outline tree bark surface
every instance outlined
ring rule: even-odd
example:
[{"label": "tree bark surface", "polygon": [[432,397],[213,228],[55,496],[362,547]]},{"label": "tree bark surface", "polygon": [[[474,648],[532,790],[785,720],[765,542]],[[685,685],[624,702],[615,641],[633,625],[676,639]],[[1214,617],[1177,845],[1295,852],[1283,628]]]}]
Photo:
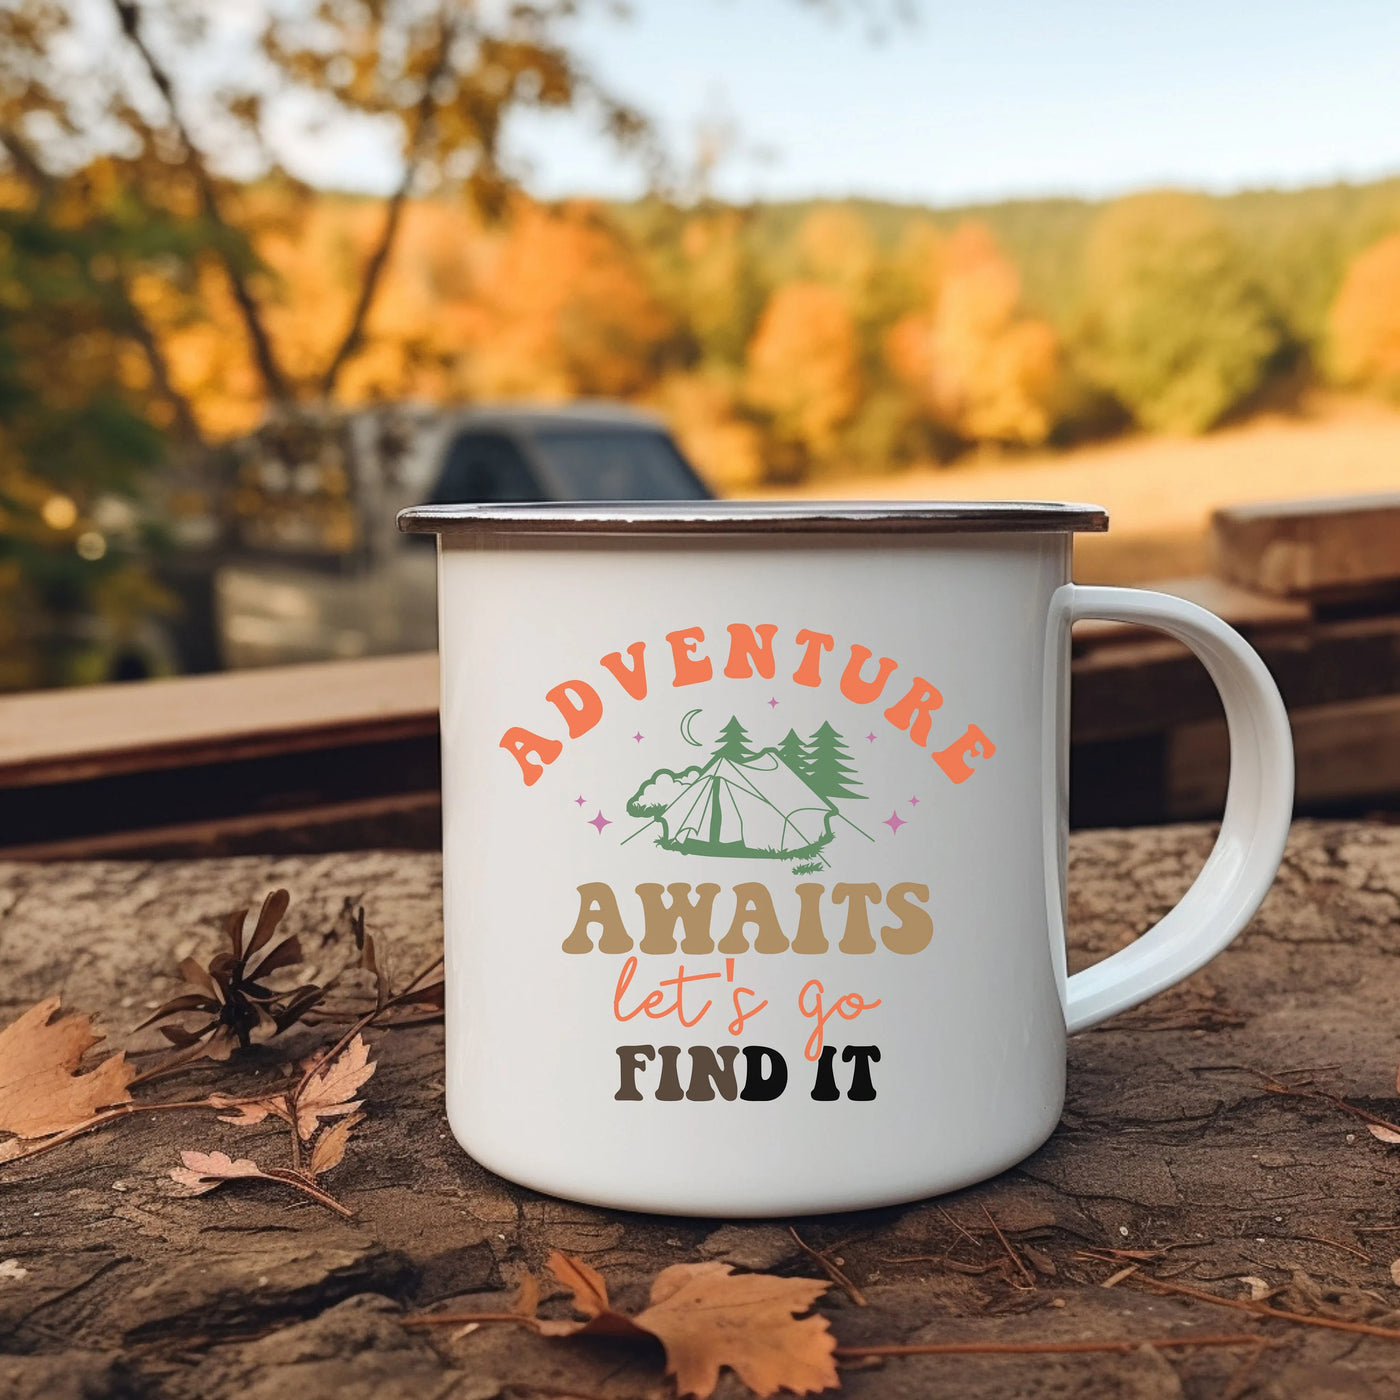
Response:
[{"label": "tree bark surface", "polygon": [[[1042,1151],[993,1181],[944,1199],[873,1212],[792,1221],[805,1243],[829,1254],[869,1302],[861,1308],[835,1286],[820,1305],[843,1346],[952,1341],[1027,1342],[1249,1332],[1276,1344],[1265,1351],[1142,1349],[1127,1355],[910,1357],[842,1366],[844,1394],[883,1397],[1335,1400],[1400,1394],[1400,1342],[1263,1319],[1140,1287],[1144,1275],[1239,1299],[1268,1293],[1275,1308],[1400,1328],[1400,1290],[1390,1272],[1400,1248],[1400,1153],[1330,1103],[1272,1093],[1263,1077],[1312,1068],[1314,1085],[1394,1120],[1400,1014],[1400,828],[1381,824],[1298,822],[1275,890],[1236,945],[1181,987],[1071,1043],[1068,1101],[1060,1127]],[[669,1264],[715,1257],[743,1268],[812,1276],[819,1270],[782,1222],[735,1223],[629,1215],[549,1199],[496,1178],[466,1157],[449,1134],[442,1107],[442,1027],[434,1025],[370,1033],[379,1069],[365,1089],[367,1116],[328,1185],[356,1214],[349,1221],[268,1182],[238,1182],[196,1200],[175,1196],[168,1174],[186,1148],[285,1161],[285,1129],[235,1129],[206,1112],[141,1115],[0,1170],[0,1396],[95,1400],[151,1395],[163,1400],[424,1400],[526,1400],[536,1397],[636,1400],[673,1394],[655,1355],[607,1344],[539,1339],[515,1327],[485,1325],[462,1337],[403,1329],[402,1313],[451,1299],[457,1309],[503,1310],[514,1275],[559,1248],[600,1269],[623,1308],[640,1306],[652,1276]],[[365,905],[368,927],[405,978],[440,941],[440,861],[422,853],[372,852],[313,857],[0,866],[0,1023],[58,990],[66,1008],[96,1012],[112,1046],[153,1044],[128,1030],[174,989],[177,959],[214,952],[225,915],[284,884],[293,894],[285,931],[301,933],[312,969],[338,966],[344,951],[321,942],[347,895]],[[1071,839],[1071,962],[1079,967],[1127,943],[1178,899],[1202,864],[1214,833],[1204,825],[1077,833]],[[181,1097],[280,1079],[279,1060],[324,1041],[325,1030],[239,1066],[203,1068],[172,1082]],[[728,1372],[717,1395],[748,1394]]]}]

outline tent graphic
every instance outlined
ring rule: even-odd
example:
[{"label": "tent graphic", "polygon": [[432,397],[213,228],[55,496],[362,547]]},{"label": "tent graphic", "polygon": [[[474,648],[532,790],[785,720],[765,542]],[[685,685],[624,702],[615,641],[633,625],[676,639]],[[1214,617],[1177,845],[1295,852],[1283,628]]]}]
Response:
[{"label": "tent graphic", "polygon": [[[720,744],[706,763],[677,772],[662,768],[648,777],[627,803],[628,813],[660,828],[657,844],[665,849],[689,854],[808,861],[824,864],[816,854],[833,839],[833,821],[843,818],[835,802],[814,784],[804,748],[785,740],[782,745],[753,751],[736,717],[722,731]],[[840,796],[857,797],[849,788],[854,776],[847,769]]]}]

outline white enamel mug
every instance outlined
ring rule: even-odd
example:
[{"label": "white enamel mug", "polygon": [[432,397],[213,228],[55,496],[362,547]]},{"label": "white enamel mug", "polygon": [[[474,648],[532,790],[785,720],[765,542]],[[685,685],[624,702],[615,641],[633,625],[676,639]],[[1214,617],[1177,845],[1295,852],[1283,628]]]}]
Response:
[{"label": "white enamel mug", "polygon": [[[1178,983],[1223,949],[1249,920],[1275,877],[1291,815],[1293,768],[1288,721],[1274,682],[1253,650],[1217,617],[1175,596],[1071,583],[1072,533],[1107,528],[1101,509],[1067,504],[771,504],[689,503],[418,507],[400,516],[401,529],[439,534],[448,1118],[463,1148],[493,1172],[543,1192],[622,1209],[718,1216],[767,1216],[875,1207],[950,1191],[1007,1169],[1045,1142],[1062,1110],[1067,1036]],[[1084,617],[1149,624],[1188,644],[1209,670],[1223,700],[1232,745],[1227,807],[1215,849],[1183,901],[1132,944],[1085,971],[1066,977],[1065,898],[1070,623]]]}]

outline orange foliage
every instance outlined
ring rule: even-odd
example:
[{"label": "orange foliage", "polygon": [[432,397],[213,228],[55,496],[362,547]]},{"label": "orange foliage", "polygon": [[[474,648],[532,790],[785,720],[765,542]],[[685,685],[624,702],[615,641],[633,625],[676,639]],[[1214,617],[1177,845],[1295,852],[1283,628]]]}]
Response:
[{"label": "orange foliage", "polygon": [[1051,425],[1049,401],[1056,377],[1058,352],[1055,334],[1046,322],[1019,315],[1020,276],[981,224],[963,224],[939,250],[940,270],[930,281],[937,289],[929,308],[902,316],[886,336],[886,356],[893,372],[913,390],[926,410],[940,423],[965,439],[1032,444],[1045,440]]},{"label": "orange foliage", "polygon": [[763,470],[763,441],[757,426],[741,417],[734,386],[727,382],[728,376],[717,373],[687,372],[670,375],[659,384],[650,402],[666,418],[684,452],[711,485],[721,489],[734,489],[758,484]]},{"label": "orange foliage", "polygon": [[771,415],[778,435],[816,457],[826,456],[834,449],[837,432],[857,408],[861,392],[858,339],[854,319],[845,298],[834,288],[817,282],[801,281],[779,286],[768,302],[749,348],[746,387],[748,399]]},{"label": "orange foliage", "polygon": [[626,397],[637,393],[655,379],[672,326],[663,308],[652,294],[626,244],[595,205],[579,200],[556,210],[521,201],[504,235],[494,241],[483,270],[472,337],[471,386],[477,397],[528,396],[559,401],[580,396]]},{"label": "orange foliage", "polygon": [[1400,233],[1393,234],[1361,253],[1350,267],[1328,315],[1333,365],[1339,377],[1345,381],[1375,385],[1393,393],[1400,392]]},{"label": "orange foliage", "polygon": [[838,205],[823,205],[813,210],[804,220],[798,232],[798,248],[801,261],[814,279],[838,287],[854,304],[864,296],[877,271],[878,252],[867,222],[853,209]]},{"label": "orange foliage", "polygon": [[[462,208],[428,201],[408,205],[386,277],[367,324],[364,349],[347,364],[336,398],[346,405],[393,398],[439,402],[510,396],[560,400],[584,396],[632,397],[655,382],[673,328],[622,239],[594,205],[579,202],[554,210],[521,199],[504,226],[489,230]],[[384,210],[374,202],[322,197],[293,218],[263,217],[255,245],[271,279],[265,320],[291,379],[311,395],[348,323],[361,270],[379,235]],[[195,403],[204,429],[215,437],[245,431],[261,420],[265,405],[224,276],[211,262],[201,270],[197,292],[204,314],[188,315],[188,298],[152,274],[137,287],[138,297],[165,345],[176,385]]]}]

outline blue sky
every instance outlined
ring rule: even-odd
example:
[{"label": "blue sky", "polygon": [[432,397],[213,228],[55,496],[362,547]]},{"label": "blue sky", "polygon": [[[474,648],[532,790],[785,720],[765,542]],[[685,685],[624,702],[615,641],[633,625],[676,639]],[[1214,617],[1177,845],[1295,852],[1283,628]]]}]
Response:
[{"label": "blue sky", "polygon": [[[631,23],[595,16],[576,23],[574,37],[595,71],[613,89],[652,113],[682,162],[694,154],[699,123],[726,120],[738,132],[732,154],[716,173],[715,192],[730,198],[864,195],[937,204],[1047,193],[1100,194],[1169,182],[1217,189],[1363,178],[1400,171],[1400,0],[1344,0],[1336,4],[1241,0],[917,0],[917,22],[874,44],[854,19],[833,20],[795,0],[634,0]],[[511,145],[530,165],[529,187],[545,196],[579,193],[624,196],[638,192],[641,176],[575,119],[528,119],[515,125]],[[387,166],[361,139],[316,153],[322,181],[372,187],[388,182]]]}]

